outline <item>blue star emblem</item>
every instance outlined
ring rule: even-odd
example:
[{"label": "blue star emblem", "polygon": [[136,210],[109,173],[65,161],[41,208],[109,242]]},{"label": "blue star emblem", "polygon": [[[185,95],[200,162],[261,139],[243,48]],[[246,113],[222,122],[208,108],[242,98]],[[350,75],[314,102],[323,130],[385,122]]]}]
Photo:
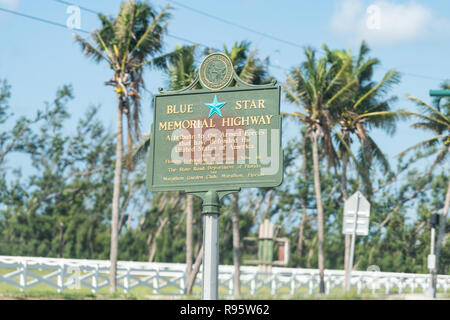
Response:
[{"label": "blue star emblem", "polygon": [[215,113],[219,115],[221,117],[223,117],[220,110],[226,103],[227,102],[218,102],[217,96],[215,94],[214,98],[213,103],[205,103],[206,106],[210,108],[210,112],[208,118],[209,118]]}]

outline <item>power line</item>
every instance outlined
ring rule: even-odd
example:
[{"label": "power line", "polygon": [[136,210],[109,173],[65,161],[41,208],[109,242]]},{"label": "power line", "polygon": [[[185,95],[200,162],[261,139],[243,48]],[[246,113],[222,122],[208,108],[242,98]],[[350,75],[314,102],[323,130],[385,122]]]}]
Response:
[{"label": "power line", "polygon": [[305,47],[293,42],[279,38],[263,32],[258,31],[253,29],[224,19],[205,12],[188,6],[177,1],[172,0],[170,1],[181,7],[208,17],[222,22],[242,29],[259,35],[267,38],[296,47],[302,49]]},{"label": "power line", "polygon": [[3,8],[0,7],[0,11],[2,11],[26,18],[45,23],[63,28],[81,32],[89,34],[89,32],[85,30],[81,29],[72,29],[70,28],[66,25],[62,24],[52,21],[41,18],[34,16],[29,15],[21,13],[16,11]]}]

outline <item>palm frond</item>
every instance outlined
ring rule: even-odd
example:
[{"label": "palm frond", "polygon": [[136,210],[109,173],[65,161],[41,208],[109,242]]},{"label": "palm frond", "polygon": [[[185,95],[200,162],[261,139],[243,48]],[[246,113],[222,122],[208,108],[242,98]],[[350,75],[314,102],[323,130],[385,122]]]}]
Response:
[{"label": "palm frond", "polygon": [[391,70],[389,71],[388,71],[380,82],[369,90],[357,100],[357,102],[353,105],[353,109],[356,110],[361,103],[367,98],[381,88],[384,84],[389,83],[390,80],[394,82],[394,83],[398,81],[398,77],[399,73],[397,71]]},{"label": "palm frond", "polygon": [[427,112],[431,111],[432,114],[436,116],[441,118],[443,121],[443,122],[447,123],[447,126],[450,126],[450,121],[449,117],[443,114],[438,110],[424,101],[419,98],[416,97],[409,94],[406,95],[407,99],[408,99],[414,102],[418,105],[424,107]]},{"label": "palm frond", "polygon": [[405,155],[405,154],[413,150],[417,150],[431,148],[435,146],[439,141],[440,138],[446,137],[447,136],[442,134],[429,139],[425,140],[418,143],[408,148],[402,152],[397,156],[401,157]]},{"label": "palm frond", "polygon": [[97,63],[98,63],[103,60],[109,63],[111,63],[112,62],[105,57],[104,57],[102,53],[96,48],[86,40],[76,34],[74,34],[75,41],[79,44],[82,50],[83,54],[91,58]]}]

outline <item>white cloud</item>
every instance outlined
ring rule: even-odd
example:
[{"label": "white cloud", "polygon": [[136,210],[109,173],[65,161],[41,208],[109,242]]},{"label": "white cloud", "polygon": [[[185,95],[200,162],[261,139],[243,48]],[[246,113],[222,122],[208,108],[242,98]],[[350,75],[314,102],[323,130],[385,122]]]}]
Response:
[{"label": "white cloud", "polygon": [[18,8],[19,6],[19,0],[0,0],[0,7],[2,7],[10,10],[14,10]]},{"label": "white cloud", "polygon": [[[370,2],[359,0],[343,0],[338,3],[335,9],[331,22],[331,26],[335,32],[351,37],[354,40],[360,40],[364,39],[373,44],[393,44],[410,40],[417,38],[438,28],[436,22],[429,9],[412,1],[403,4],[395,3],[385,0]],[[446,23],[441,20],[441,24]]]}]

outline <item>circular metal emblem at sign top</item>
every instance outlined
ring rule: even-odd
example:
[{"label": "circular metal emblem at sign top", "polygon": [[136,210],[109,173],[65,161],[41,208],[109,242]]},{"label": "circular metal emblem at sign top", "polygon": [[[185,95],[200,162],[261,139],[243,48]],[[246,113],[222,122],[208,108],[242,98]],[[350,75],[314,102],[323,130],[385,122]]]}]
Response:
[{"label": "circular metal emblem at sign top", "polygon": [[199,80],[203,87],[212,90],[219,90],[229,85],[233,77],[233,66],[231,61],[229,57],[224,54],[220,53],[212,53],[205,58],[202,63],[199,70]]}]

